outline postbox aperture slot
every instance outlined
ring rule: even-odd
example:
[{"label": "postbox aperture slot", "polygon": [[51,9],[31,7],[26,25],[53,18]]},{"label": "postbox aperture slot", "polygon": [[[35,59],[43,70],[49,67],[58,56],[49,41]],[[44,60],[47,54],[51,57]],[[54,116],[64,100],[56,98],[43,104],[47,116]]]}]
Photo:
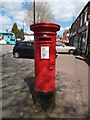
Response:
[{"label": "postbox aperture slot", "polygon": [[45,41],[43,40],[47,41],[51,41],[51,38],[39,38],[39,41]]},{"label": "postbox aperture slot", "polygon": [[39,44],[52,44],[52,42],[50,41],[38,41]]}]

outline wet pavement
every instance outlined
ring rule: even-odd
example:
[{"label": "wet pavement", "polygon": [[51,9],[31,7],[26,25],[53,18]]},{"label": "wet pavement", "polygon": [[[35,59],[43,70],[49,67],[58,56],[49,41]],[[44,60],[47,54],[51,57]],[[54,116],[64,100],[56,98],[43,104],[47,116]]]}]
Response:
[{"label": "wet pavement", "polygon": [[55,107],[53,110],[45,111],[39,108],[37,109],[34,104],[32,93],[29,88],[28,84],[31,84],[34,80],[34,59],[21,58],[17,59],[13,58],[12,52],[8,54],[4,54],[2,57],[2,117],[5,118],[88,118],[89,114],[88,116],[88,65],[84,60],[80,60],[76,58],[72,55],[60,55],[57,57],[56,64],[56,77],[55,84],[56,82],[55,97]]}]

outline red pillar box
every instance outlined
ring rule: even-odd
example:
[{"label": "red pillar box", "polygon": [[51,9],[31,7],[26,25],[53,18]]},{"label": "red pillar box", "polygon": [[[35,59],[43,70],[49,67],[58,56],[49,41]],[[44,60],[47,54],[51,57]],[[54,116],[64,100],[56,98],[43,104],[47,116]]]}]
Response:
[{"label": "red pillar box", "polygon": [[30,26],[31,30],[34,31],[35,47],[35,88],[37,92],[45,92],[43,93],[49,92],[53,92],[55,89],[55,66],[56,50],[56,30],[57,32],[60,28],[60,26],[56,24],[50,23],[37,23],[39,24],[34,24]]}]

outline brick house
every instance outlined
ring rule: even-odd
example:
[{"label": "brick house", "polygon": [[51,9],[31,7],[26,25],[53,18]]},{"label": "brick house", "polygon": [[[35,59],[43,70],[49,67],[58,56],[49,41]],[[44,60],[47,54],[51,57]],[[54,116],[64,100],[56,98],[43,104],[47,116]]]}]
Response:
[{"label": "brick house", "polygon": [[69,44],[75,46],[77,48],[77,52],[82,55],[86,55],[87,54],[87,50],[88,46],[90,43],[90,0],[85,6],[79,15],[71,26],[70,31],[70,39],[69,37],[70,41],[69,39]]}]

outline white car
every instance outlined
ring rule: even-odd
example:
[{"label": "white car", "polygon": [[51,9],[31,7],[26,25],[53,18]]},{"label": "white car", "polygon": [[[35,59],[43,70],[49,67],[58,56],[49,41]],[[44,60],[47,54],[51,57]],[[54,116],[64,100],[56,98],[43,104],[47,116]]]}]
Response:
[{"label": "white car", "polygon": [[3,38],[1,41],[0,39],[0,44],[7,44],[7,43]]},{"label": "white car", "polygon": [[58,41],[56,41],[56,49],[57,53],[65,53],[74,54],[76,48],[72,46],[66,46],[65,44],[61,43]]}]

